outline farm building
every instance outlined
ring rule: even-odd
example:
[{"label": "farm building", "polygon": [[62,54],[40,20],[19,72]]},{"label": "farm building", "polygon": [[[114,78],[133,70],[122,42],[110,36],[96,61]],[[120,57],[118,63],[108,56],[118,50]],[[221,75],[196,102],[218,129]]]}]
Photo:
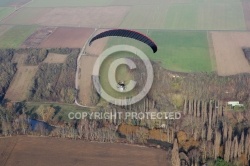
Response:
[{"label": "farm building", "polygon": [[239,101],[228,101],[227,104],[233,107],[237,106],[240,107],[244,107],[244,105],[239,103]]}]

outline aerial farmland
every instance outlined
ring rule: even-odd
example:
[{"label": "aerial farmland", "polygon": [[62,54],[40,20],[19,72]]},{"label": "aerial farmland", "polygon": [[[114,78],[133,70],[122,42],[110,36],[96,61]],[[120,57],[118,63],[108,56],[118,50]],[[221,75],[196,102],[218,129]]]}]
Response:
[{"label": "aerial farmland", "polygon": [[[215,31],[219,33],[224,30],[229,31],[247,31],[249,22],[248,18],[249,16],[248,1],[232,0],[226,2],[222,1],[194,1],[190,0],[174,1],[167,1],[159,0],[152,3],[152,1],[125,1],[114,0],[82,1],[48,1],[34,0],[32,1],[14,1],[2,3],[1,14],[2,19],[0,23],[0,27],[4,33],[0,33],[1,42],[0,47],[4,48],[21,46],[29,36],[39,33],[39,29],[44,28],[53,28],[49,34],[40,39],[37,47],[72,47],[82,48],[86,39],[91,36],[91,32],[86,29],[86,31],[82,28],[89,28],[102,30],[116,28],[121,28],[138,30],[146,33],[155,40],[161,49],[156,56],[148,54],[152,59],[158,61],[162,61],[162,65],[167,69],[175,71],[187,72],[212,71],[216,70],[215,56],[211,55],[215,46],[208,43],[213,43],[213,38],[210,37],[210,32]],[[103,40],[106,45],[105,49],[113,43],[119,39],[111,38],[107,42]],[[15,42],[10,34],[19,33],[24,28],[22,35],[17,36]],[[61,40],[60,34],[68,35],[64,41]],[[15,10],[15,5],[23,2],[23,6],[16,7],[19,10]],[[136,46],[141,44],[132,41]],[[75,39],[80,37],[83,36],[83,39]],[[87,50],[94,49],[86,47]],[[193,63],[196,65],[189,65]]]},{"label": "aerial farmland", "polygon": [[[63,158],[62,162],[70,163],[81,164],[108,165],[108,160],[119,165],[145,165],[140,159],[144,157],[149,157],[147,165],[162,165],[171,164],[179,166],[178,162],[174,164],[170,158],[164,158],[165,153],[174,155],[178,153],[181,159],[199,165],[211,162],[211,166],[221,159],[235,164],[234,160],[244,160],[243,165],[250,164],[250,148],[246,141],[250,136],[248,113],[243,109],[250,109],[249,85],[250,63],[244,50],[250,50],[250,0],[244,0],[0,0],[0,57],[0,98],[2,102],[0,109],[0,121],[10,114],[1,114],[2,110],[20,109],[11,120],[14,124],[7,125],[9,119],[0,123],[0,135],[10,136],[19,133],[30,135],[9,140],[12,150],[5,146],[0,137],[0,147],[4,148],[0,161],[6,165],[15,165],[19,162],[23,165],[36,165],[35,160],[40,153],[45,156],[43,160],[51,159],[49,154],[63,151],[54,156],[59,160]],[[135,95],[136,91],[121,93],[125,88],[125,84],[131,80],[137,80],[137,89],[144,91],[142,87],[146,75],[143,71],[147,66],[139,67],[138,71],[130,70],[128,66],[122,65],[115,71],[116,89],[111,86],[108,73],[113,61],[128,58],[135,60],[137,65],[142,63],[135,56],[127,52],[115,52],[101,65],[99,75],[94,75],[93,69],[104,51],[117,45],[129,45],[140,50],[149,58],[154,70],[154,79],[152,87],[146,96],[135,105],[118,107],[114,106],[102,98],[102,92],[98,94],[94,86],[94,78],[100,78],[103,90],[119,99],[125,99]],[[180,111],[185,115],[185,120],[164,123],[160,120],[148,121],[136,121],[135,118],[118,120],[88,121],[76,119],[69,119],[69,113],[75,114],[79,110],[86,112],[126,111],[161,112],[166,110],[175,112]],[[101,142],[135,144],[149,146],[149,150],[141,147],[116,144],[93,145],[89,142],[82,144],[78,147],[89,149],[82,152],[74,150],[79,146],[72,140],[78,140]],[[89,43],[95,37],[108,31],[120,29],[138,33],[130,38],[120,35],[101,36]],[[25,118],[48,124],[48,128],[39,125],[34,131],[29,127],[22,125]],[[35,147],[36,137],[45,136],[59,137],[61,138],[39,138],[40,144],[33,151],[29,144]],[[72,147],[60,147],[59,143],[67,144],[63,138],[70,138]],[[236,154],[227,154],[230,143],[230,148],[243,149]],[[239,107],[229,107],[228,101],[240,102]],[[36,157],[29,162],[21,158],[32,154]],[[68,159],[64,156],[75,154],[75,158]],[[47,141],[51,147],[47,151],[45,147]],[[149,44],[140,35],[153,42]],[[22,128],[12,132],[11,127]],[[140,36],[138,40],[132,40],[136,35]],[[127,163],[127,155],[131,158],[131,162]],[[112,155],[121,160],[112,159]],[[91,146],[98,150],[91,151]],[[22,145],[18,140],[25,141]],[[158,46],[155,51],[154,45]],[[22,149],[28,152],[23,153]],[[231,138],[227,139],[231,133]],[[243,144],[248,147],[243,148]],[[119,148],[124,148],[124,152]]]}]

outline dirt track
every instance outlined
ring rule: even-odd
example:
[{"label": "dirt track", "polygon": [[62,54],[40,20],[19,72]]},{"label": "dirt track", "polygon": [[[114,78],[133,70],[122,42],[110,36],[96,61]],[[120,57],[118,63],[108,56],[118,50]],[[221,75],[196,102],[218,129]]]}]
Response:
[{"label": "dirt track", "polygon": [[242,50],[242,47],[250,47],[250,33],[248,32],[211,32],[215,55],[216,59],[217,69],[219,75],[224,76],[233,75],[241,73],[250,73],[250,66],[247,61]]},{"label": "dirt track", "polygon": [[81,71],[79,77],[80,77],[79,80],[79,100],[82,105],[89,106],[91,105],[92,85],[92,73],[95,62],[97,58],[98,57],[88,56],[82,56],[81,59],[81,63],[80,67]]},{"label": "dirt track", "polygon": [[[139,166],[166,166],[166,152],[158,149],[154,149],[143,147],[119,144],[99,143],[92,143],[80,141],[63,139],[52,138],[30,137],[18,137],[18,141],[14,140],[17,137],[11,138],[6,138],[0,139],[0,152],[3,154],[4,158],[0,158],[1,164],[6,162],[5,166],[12,166],[16,165],[21,166],[46,166],[44,165],[53,166],[80,166],[84,165],[89,166],[111,166],[115,165],[124,166],[134,165]],[[8,143],[8,146],[5,144]]]},{"label": "dirt track", "polygon": [[57,28],[56,31],[52,34],[45,40],[39,45],[39,47],[46,48],[67,48],[65,47],[72,48],[81,48],[88,39],[90,35],[94,32],[94,30],[90,28],[75,28],[59,27],[61,28]]}]

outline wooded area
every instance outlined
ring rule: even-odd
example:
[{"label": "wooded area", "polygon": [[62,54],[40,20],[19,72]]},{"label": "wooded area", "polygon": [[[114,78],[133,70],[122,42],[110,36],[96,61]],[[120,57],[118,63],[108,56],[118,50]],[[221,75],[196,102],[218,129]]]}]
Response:
[{"label": "wooded area", "polygon": [[[181,120],[159,119],[140,119],[128,118],[100,120],[82,119],[66,120],[68,117],[58,116],[61,110],[60,106],[48,105],[41,104],[37,107],[29,108],[26,101],[22,101],[13,103],[7,99],[4,99],[4,95],[16,71],[16,64],[10,61],[15,53],[24,54],[29,49],[17,50],[2,50],[1,55],[1,90],[2,97],[0,111],[0,134],[4,136],[23,134],[42,135],[57,137],[76,139],[81,139],[87,141],[112,142],[122,142],[134,144],[139,144],[161,148],[167,151],[167,157],[172,164],[178,166],[183,163],[189,163],[189,165],[198,165],[206,163],[211,166],[217,163],[222,163],[238,165],[248,165],[250,158],[250,129],[249,113],[250,93],[250,74],[243,74],[227,77],[221,77],[214,73],[193,73],[187,74],[168,71],[161,67],[158,63],[153,63],[155,78],[151,90],[145,98],[139,102],[133,105],[117,106],[101,101],[93,88],[93,96],[96,96],[94,100],[97,106],[93,111],[102,112],[111,112],[116,115],[119,112],[178,112],[182,112]],[[25,65],[38,65],[38,70],[34,78],[29,95],[28,102],[38,101],[38,102],[73,103],[77,93],[75,89],[75,84],[76,60],[79,53],[79,49],[51,49],[47,50],[33,50],[27,60]],[[50,52],[60,54],[66,54],[68,55],[65,63],[44,63],[40,61]],[[134,78],[138,83],[138,92],[144,84],[146,74],[143,67],[138,66],[138,72],[134,72]],[[239,101],[245,106],[241,108],[228,106],[226,101]],[[34,118],[40,122],[33,126],[29,120]],[[136,62],[137,66],[141,62]],[[39,58],[40,53],[43,57]]]}]

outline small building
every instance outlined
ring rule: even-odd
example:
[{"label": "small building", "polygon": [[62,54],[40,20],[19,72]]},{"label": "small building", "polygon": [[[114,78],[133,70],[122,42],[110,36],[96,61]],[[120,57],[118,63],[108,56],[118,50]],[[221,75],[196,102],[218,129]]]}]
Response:
[{"label": "small building", "polygon": [[237,106],[238,107],[244,107],[244,105],[242,103],[241,105],[239,101],[228,101],[227,104],[233,107]]}]

